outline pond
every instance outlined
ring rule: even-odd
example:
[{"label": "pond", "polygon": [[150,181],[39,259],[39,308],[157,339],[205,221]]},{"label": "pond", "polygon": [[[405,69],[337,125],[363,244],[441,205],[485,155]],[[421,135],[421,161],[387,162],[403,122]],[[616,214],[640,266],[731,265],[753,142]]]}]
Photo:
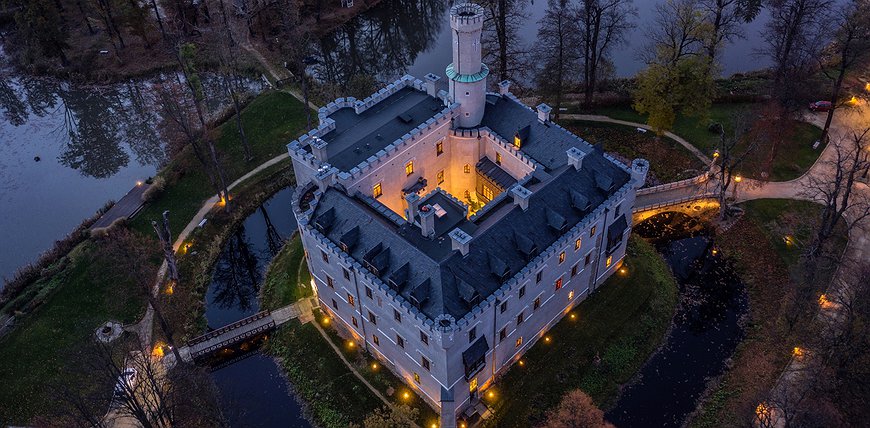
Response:
[{"label": "pond", "polygon": [[680,289],[681,302],[674,317],[672,328],[661,349],[650,358],[637,377],[636,382],[625,389],[615,406],[606,415],[609,421],[620,427],[646,426],[669,427],[681,427],[688,415],[696,408],[698,399],[707,387],[708,380],[721,374],[743,336],[740,318],[747,311],[748,303],[744,287],[728,260],[724,258],[715,245],[715,239],[705,225],[692,217],[677,213],[662,213],[634,227],[633,232],[653,242],[673,271]]},{"label": "pond", "polygon": [[[278,192],[244,220],[242,224],[228,240],[217,261],[207,293],[205,314],[210,329],[217,328],[259,312],[258,294],[268,265],[297,227],[291,208],[292,188],[287,188]],[[256,344],[240,357],[216,366],[212,375],[220,394],[226,417],[233,427],[306,427],[310,426],[303,416],[302,408],[290,390],[279,368],[272,358],[258,352]]]}]

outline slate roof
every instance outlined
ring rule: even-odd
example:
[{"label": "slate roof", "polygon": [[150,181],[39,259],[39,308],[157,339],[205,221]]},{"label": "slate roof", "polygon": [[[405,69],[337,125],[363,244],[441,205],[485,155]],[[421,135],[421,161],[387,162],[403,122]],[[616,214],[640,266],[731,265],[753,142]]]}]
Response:
[{"label": "slate roof", "polygon": [[508,188],[517,182],[517,180],[502,168],[487,157],[483,157],[476,165],[477,171],[489,178],[503,189],[507,189]]},{"label": "slate roof", "polygon": [[358,115],[353,108],[342,108],[328,116],[336,122],[336,128],[321,137],[327,144],[328,163],[343,171],[348,171],[402,136],[434,116],[445,108],[441,101],[415,89],[405,87]]}]

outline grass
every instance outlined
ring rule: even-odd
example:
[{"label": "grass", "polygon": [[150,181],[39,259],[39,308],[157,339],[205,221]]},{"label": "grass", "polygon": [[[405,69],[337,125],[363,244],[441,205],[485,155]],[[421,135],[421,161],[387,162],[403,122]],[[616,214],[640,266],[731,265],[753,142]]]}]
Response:
[{"label": "grass", "polygon": [[[274,310],[291,304],[299,299],[312,296],[313,292],[308,285],[310,281],[310,275],[304,255],[304,251],[301,240],[297,234],[292,239],[288,241],[279,253],[272,261],[269,267],[267,275],[261,289],[260,305],[263,310]],[[291,286],[293,285],[305,285],[303,286]]]},{"label": "grass", "polygon": [[71,260],[65,269],[51,278],[53,293],[42,306],[19,321],[19,326],[0,341],[0,377],[3,381],[3,386],[0,390],[0,425],[19,424],[30,420],[36,415],[48,414],[56,408],[51,392],[55,386],[64,383],[71,374],[67,370],[69,356],[77,353],[83,343],[91,342],[95,329],[108,320],[115,320],[125,324],[135,322],[142,313],[145,301],[135,293],[119,293],[113,290],[136,285],[119,283],[109,279],[105,273],[110,269],[107,265],[110,261],[97,258],[93,242],[87,241],[68,254]]},{"label": "grass", "polygon": [[[749,318],[746,325],[746,337],[738,347],[728,371],[702,404],[697,416],[689,424],[694,427],[736,427],[748,425],[758,403],[767,393],[791,357],[792,348],[799,344],[803,334],[818,309],[817,302],[819,294],[828,285],[835,270],[835,265],[820,266],[814,279],[808,280],[806,268],[801,256],[806,245],[810,244],[822,207],[811,202],[776,199],[749,201],[743,205],[746,212],[745,217],[716,239],[724,253],[732,258],[741,278],[746,285],[749,298]],[[838,228],[827,250],[830,254],[841,254],[846,244],[846,228]]]},{"label": "grass", "polygon": [[[534,426],[544,421],[547,410],[557,404],[568,391],[579,388],[586,392],[603,408],[614,403],[620,385],[630,380],[659,344],[669,326],[678,298],[677,285],[667,266],[651,245],[638,238],[631,238],[625,265],[629,272],[626,276],[614,275],[596,292],[573,311],[578,317],[574,320],[566,317],[547,334],[553,339],[551,343],[538,342],[524,357],[524,366],[514,366],[495,386],[496,398],[488,403],[494,408],[494,417],[487,422],[488,426]],[[597,355],[601,357],[600,365],[593,363]]]},{"label": "grass", "polygon": [[[819,156],[824,146],[814,150],[811,145],[820,138],[821,130],[814,125],[805,122],[795,121],[792,128],[793,137],[784,147],[780,147],[776,158],[771,166],[770,179],[776,181],[790,180],[798,177],[808,170]],[[672,132],[686,140],[707,155],[712,155],[719,143],[719,136],[706,128],[710,122],[720,123],[730,132],[734,116],[758,108],[760,104],[746,103],[712,104],[707,120],[678,115],[673,128]],[[603,107],[596,109],[595,113],[604,115],[617,119],[642,123],[646,123],[646,118],[629,107]],[[745,165],[746,169],[743,174],[756,178],[760,177],[763,169],[765,150],[756,150],[751,160]]]},{"label": "grass", "polygon": [[[216,145],[229,184],[260,164],[286,152],[286,145],[305,130],[305,106],[288,93],[275,91],[266,93],[253,100],[242,112],[242,121],[253,155],[253,160],[245,162],[243,147],[233,117],[219,127]],[[170,185],[157,199],[147,205],[132,222],[132,228],[144,233],[153,233],[150,221],[159,218],[164,210],[170,210],[172,234],[176,236],[201,207],[203,202],[216,193],[189,147],[181,153],[160,173]]]},{"label": "grass", "polygon": [[651,133],[640,133],[631,127],[609,123],[585,121],[563,121],[561,124],[576,134],[581,136],[592,144],[602,143],[606,152],[615,153],[627,163],[636,158],[644,158],[650,161],[652,175],[656,184],[676,181],[697,176],[704,167],[703,163],[683,146],[669,138],[658,139]]}]

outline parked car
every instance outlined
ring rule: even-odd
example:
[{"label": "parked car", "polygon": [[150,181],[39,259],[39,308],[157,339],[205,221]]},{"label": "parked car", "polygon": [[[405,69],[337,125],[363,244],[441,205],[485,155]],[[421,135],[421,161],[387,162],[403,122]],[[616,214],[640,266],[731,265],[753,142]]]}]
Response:
[{"label": "parked car", "polygon": [[134,390],[137,380],[137,372],[135,368],[127,367],[119,376],[118,381],[115,387],[115,395],[119,397],[125,397],[128,391]]},{"label": "parked car", "polygon": [[825,112],[829,111],[832,107],[832,103],[829,101],[817,101],[809,104],[809,110],[815,112]]}]

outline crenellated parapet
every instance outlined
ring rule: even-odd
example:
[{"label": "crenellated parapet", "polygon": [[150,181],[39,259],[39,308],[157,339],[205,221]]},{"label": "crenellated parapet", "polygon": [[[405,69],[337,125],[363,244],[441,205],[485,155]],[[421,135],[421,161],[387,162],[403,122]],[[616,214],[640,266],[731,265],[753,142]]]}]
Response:
[{"label": "crenellated parapet", "polygon": [[[497,195],[488,203],[468,218],[473,223],[484,217],[487,214],[498,206],[499,206],[500,202],[509,197],[511,193],[510,189],[507,190]],[[511,189],[518,186],[523,186],[529,182],[534,174],[530,173],[518,180],[516,184]]]},{"label": "crenellated parapet", "polygon": [[527,155],[515,146],[487,127],[483,127],[479,129],[479,134],[506,150],[533,170],[543,168],[540,164],[532,158]]}]

